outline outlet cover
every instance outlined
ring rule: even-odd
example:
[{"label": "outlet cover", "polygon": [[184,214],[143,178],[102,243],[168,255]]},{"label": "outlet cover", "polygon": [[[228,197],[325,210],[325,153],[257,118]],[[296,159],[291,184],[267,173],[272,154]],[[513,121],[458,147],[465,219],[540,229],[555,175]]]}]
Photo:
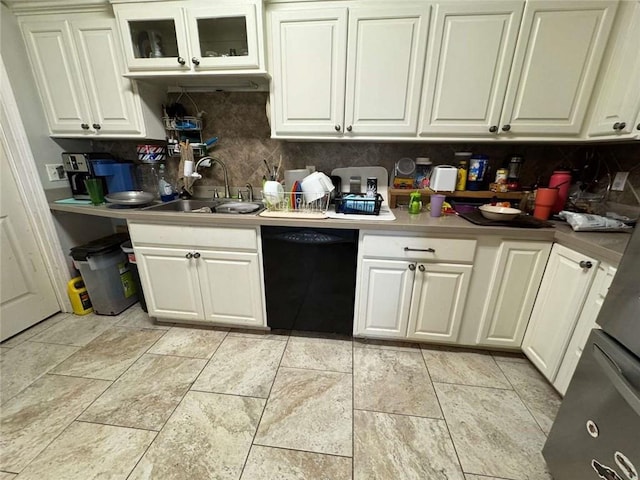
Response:
[{"label": "outlet cover", "polygon": [[611,189],[614,191],[623,191],[629,174],[629,172],[617,172],[615,175],[612,185]]},{"label": "outlet cover", "polygon": [[62,164],[45,164],[46,170],[49,181],[62,181],[66,180],[64,168]]}]

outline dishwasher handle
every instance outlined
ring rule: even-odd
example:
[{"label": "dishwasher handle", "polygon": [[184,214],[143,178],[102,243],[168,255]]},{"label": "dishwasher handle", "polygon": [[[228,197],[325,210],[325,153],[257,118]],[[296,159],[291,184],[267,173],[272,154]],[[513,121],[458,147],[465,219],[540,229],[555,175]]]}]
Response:
[{"label": "dishwasher handle", "polygon": [[416,252],[420,252],[435,253],[435,249],[431,248],[423,249],[419,249],[407,247],[404,247],[404,251],[407,252],[411,251]]}]

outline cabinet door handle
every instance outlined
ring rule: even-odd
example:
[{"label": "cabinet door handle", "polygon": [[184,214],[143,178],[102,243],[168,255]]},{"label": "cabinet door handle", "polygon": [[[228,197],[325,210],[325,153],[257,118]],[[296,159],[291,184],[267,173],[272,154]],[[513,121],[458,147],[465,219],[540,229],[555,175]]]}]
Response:
[{"label": "cabinet door handle", "polygon": [[418,268],[420,272],[425,272],[425,266],[421,264]]},{"label": "cabinet door handle", "polygon": [[194,65],[198,66],[200,64],[200,60],[196,57],[192,57],[192,59],[191,60]]},{"label": "cabinet door handle", "polygon": [[336,131],[340,131],[341,130],[341,126],[339,125],[335,125],[335,127],[334,127]]},{"label": "cabinet door handle", "polygon": [[411,251],[422,252],[435,253],[435,249],[431,248],[423,249],[417,249],[408,247],[404,247],[404,251],[406,252]]},{"label": "cabinet door handle", "polygon": [[415,271],[416,267],[416,265],[414,264],[409,264],[408,267],[410,271]]},{"label": "cabinet door handle", "polygon": [[592,268],[593,265],[592,262],[583,260],[579,262],[579,266],[584,269],[588,269]]},{"label": "cabinet door handle", "polygon": [[81,127],[84,130],[88,130],[90,128],[88,124],[84,123],[83,124],[82,122]]},{"label": "cabinet door handle", "polygon": [[506,132],[509,131],[510,131],[511,127],[510,124],[505,124],[504,126],[503,124],[502,130]]},{"label": "cabinet door handle", "polygon": [[490,133],[496,133],[498,131],[498,127],[495,125],[494,125],[490,127],[489,130]]},{"label": "cabinet door handle", "polygon": [[185,59],[183,57],[179,56],[178,58],[177,56],[177,61],[179,64],[184,66],[186,63]]},{"label": "cabinet door handle", "polygon": [[95,123],[92,125],[95,130],[99,130],[101,129],[101,125],[96,123]]},{"label": "cabinet door handle", "polygon": [[197,259],[200,258],[201,254],[199,252],[196,252],[193,254],[193,258]]},{"label": "cabinet door handle", "polygon": [[193,258],[194,255],[190,252],[188,252],[185,256],[185,258],[189,259]]},{"label": "cabinet door handle", "polygon": [[619,127],[619,128],[617,129],[622,130],[626,127],[626,122],[620,122]]},{"label": "cabinet door handle", "polygon": [[349,132],[353,131],[352,130],[352,126],[350,125],[348,126],[347,126],[346,130]]},{"label": "cabinet door handle", "polygon": [[636,130],[639,130],[640,132],[640,123],[638,123],[637,127],[636,125]]}]

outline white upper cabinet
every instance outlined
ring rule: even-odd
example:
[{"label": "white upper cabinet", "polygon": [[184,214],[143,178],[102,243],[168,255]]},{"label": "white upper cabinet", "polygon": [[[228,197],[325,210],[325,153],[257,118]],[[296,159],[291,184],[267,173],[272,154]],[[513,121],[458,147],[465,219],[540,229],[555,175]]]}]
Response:
[{"label": "white upper cabinet", "polygon": [[164,134],[159,117],[159,104],[151,107],[141,98],[136,84],[122,76],[125,71],[115,20],[107,15],[98,13],[60,15],[27,15],[19,19],[29,58],[52,136],[69,137],[140,137],[163,138]]},{"label": "white upper cabinet", "polygon": [[420,96],[431,4],[406,3],[389,7],[328,8],[308,7],[286,8],[272,8],[269,15],[270,33],[270,72],[273,78],[271,93],[273,108],[273,133],[275,137],[333,137],[337,138],[395,136],[416,137]]},{"label": "white upper cabinet", "polygon": [[[37,85],[42,99],[45,112],[51,132],[63,134],[68,133],[89,132],[88,126],[91,120],[89,111],[88,100],[80,79],[80,69],[73,51],[73,43],[71,29],[69,22],[65,20],[36,21],[23,22],[22,30]],[[85,124],[87,129],[82,129]]]},{"label": "white upper cabinet", "polygon": [[277,134],[333,135],[337,133],[336,128],[342,124],[344,116],[344,104],[347,32],[347,9],[343,8],[306,10],[279,10],[271,13],[271,71],[273,78],[271,93],[274,110],[274,129]]},{"label": "white upper cabinet", "polygon": [[588,105],[616,12],[618,0],[559,0],[551,2],[544,0],[530,0],[526,3],[499,128],[501,135],[518,137],[523,136],[576,136],[580,134]]},{"label": "white upper cabinet", "polygon": [[524,0],[514,1],[479,1],[445,2],[435,5],[427,58],[421,114],[420,135],[492,136],[499,122],[524,4]]},{"label": "white upper cabinet", "polygon": [[406,7],[395,5],[388,8],[354,8],[349,10],[349,33],[347,53],[347,71],[344,127],[348,136],[387,135],[416,135],[430,9],[429,5]]},{"label": "white upper cabinet", "polygon": [[156,74],[168,73],[229,72],[240,70],[263,71],[262,2],[257,0],[233,2],[217,2],[213,6],[209,1],[189,1],[159,2],[154,4],[123,1],[115,1],[114,9],[122,35],[127,66],[131,72],[152,72]]},{"label": "white upper cabinet", "polygon": [[612,138],[640,136],[640,1],[627,1],[621,3],[618,14],[619,22],[617,30],[617,35],[608,59],[603,65],[595,106],[588,135],[592,137],[608,136]]}]

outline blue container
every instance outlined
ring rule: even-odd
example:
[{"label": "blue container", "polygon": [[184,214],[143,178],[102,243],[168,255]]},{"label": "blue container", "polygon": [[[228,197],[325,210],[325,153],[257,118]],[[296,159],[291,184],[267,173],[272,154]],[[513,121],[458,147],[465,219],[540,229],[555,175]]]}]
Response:
[{"label": "blue container", "polygon": [[469,168],[467,176],[467,190],[476,191],[483,190],[486,182],[486,177],[488,170],[489,163],[488,156],[484,155],[473,155],[469,161]]}]

